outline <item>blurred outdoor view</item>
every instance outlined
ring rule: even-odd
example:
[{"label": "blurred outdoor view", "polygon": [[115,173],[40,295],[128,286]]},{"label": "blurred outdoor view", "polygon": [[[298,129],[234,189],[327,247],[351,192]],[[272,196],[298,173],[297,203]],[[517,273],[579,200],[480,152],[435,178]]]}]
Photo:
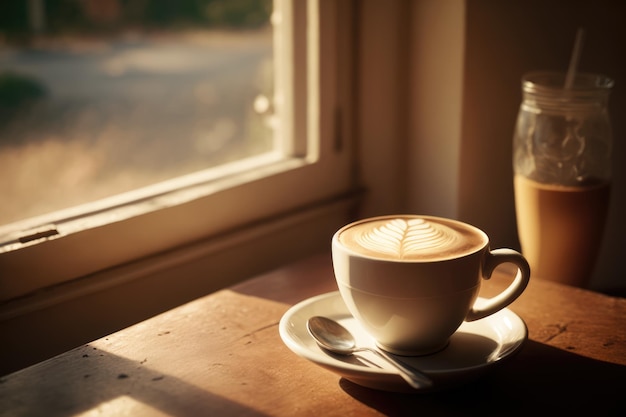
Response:
[{"label": "blurred outdoor view", "polygon": [[271,0],[11,0],[0,3],[0,225],[95,200],[270,150],[274,143],[270,116],[273,85]]}]

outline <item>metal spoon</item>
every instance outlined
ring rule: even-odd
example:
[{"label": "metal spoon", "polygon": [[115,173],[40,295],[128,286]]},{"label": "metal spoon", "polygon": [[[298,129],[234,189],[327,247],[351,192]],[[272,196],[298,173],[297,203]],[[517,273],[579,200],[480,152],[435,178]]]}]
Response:
[{"label": "metal spoon", "polygon": [[343,355],[351,355],[354,353],[362,351],[369,351],[384,359],[398,370],[403,379],[414,388],[419,389],[428,388],[433,385],[432,380],[422,372],[398,360],[386,352],[367,347],[357,347],[356,342],[352,334],[347,329],[337,322],[326,317],[316,316],[307,320],[307,327],[309,332],[321,347],[335,353]]}]

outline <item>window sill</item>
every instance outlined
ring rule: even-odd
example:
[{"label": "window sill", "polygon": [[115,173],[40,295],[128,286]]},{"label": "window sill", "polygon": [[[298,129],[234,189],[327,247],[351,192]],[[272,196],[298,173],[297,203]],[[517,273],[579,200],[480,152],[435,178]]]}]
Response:
[{"label": "window sill", "polygon": [[[107,269],[161,253],[211,237],[218,237],[235,229],[260,222],[277,212],[276,207],[280,205],[283,211],[291,211],[322,198],[308,195],[280,196],[280,179],[297,170],[304,178],[313,164],[303,158],[278,159],[275,155],[267,155],[254,161],[257,169],[238,172],[233,168],[232,175],[224,175],[223,169],[219,179],[211,180],[212,170],[181,178],[159,185],[160,190],[143,190],[143,194],[155,196],[141,199],[142,194],[134,194],[135,201],[128,205],[129,195],[124,195],[101,202],[55,214],[61,221],[53,222],[49,219],[37,219],[30,224],[43,224],[45,229],[31,228],[26,234],[41,233],[41,239],[22,242],[14,235],[0,247],[0,302],[13,299]],[[79,216],[79,212],[92,214]],[[268,189],[277,195],[270,196]]]}]

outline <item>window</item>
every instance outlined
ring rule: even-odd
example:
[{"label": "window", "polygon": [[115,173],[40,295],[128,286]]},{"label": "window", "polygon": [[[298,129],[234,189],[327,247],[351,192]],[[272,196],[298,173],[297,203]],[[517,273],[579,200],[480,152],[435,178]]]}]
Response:
[{"label": "window", "polygon": [[[350,32],[348,5],[328,0],[315,1],[275,0],[273,4],[273,97],[256,94],[256,107],[272,125],[272,146],[250,156],[223,163],[216,167],[177,176],[131,191],[24,220],[2,229],[2,245],[0,249],[0,300],[6,300],[25,295],[42,288],[65,282],[116,266],[224,234],[345,194],[351,187],[351,145],[348,139],[349,127],[341,122],[349,117],[350,84],[348,76],[350,57],[343,48],[347,48]],[[214,124],[216,130],[228,133],[237,127],[228,122]],[[273,118],[267,119],[268,106],[274,108]],[[163,65],[177,65],[173,61],[163,61]]]}]

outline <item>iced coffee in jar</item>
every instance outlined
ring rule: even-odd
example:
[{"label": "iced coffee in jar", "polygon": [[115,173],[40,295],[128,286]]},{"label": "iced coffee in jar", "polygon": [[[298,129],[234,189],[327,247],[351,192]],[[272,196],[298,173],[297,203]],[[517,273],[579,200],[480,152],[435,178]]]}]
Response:
[{"label": "iced coffee in jar", "polygon": [[610,197],[612,132],[608,111],[608,101],[613,80],[603,75],[578,73],[566,89],[565,73],[535,72],[524,76],[522,82],[523,99],[519,111],[514,135],[513,154],[515,201],[518,231],[522,252],[530,264],[533,277],[584,287],[591,276],[602,239]]}]

